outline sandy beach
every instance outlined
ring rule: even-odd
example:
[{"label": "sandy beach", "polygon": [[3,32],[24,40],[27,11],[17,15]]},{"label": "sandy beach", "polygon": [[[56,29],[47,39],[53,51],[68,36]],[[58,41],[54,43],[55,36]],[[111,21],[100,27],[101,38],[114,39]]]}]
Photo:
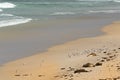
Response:
[{"label": "sandy beach", "polygon": [[104,25],[108,24],[117,17],[115,17],[110,19],[109,18],[103,19],[105,18],[97,17],[92,16],[88,15],[90,16],[81,17],[77,17],[62,19],[54,19],[43,21],[38,21],[40,20],[34,21],[28,22],[28,23],[11,26],[1,28],[0,31],[0,64],[3,64],[12,61],[22,58],[37,54],[38,53],[45,51],[49,48],[56,45],[62,44],[66,42],[75,40],[80,38],[87,37],[95,36],[103,34],[101,31],[100,31],[103,26]]},{"label": "sandy beach", "polygon": [[100,36],[88,38],[83,38],[65,43],[60,45],[58,45],[48,49],[48,51],[32,56],[21,59],[5,64],[0,67],[0,79],[3,80],[120,80],[120,42],[119,44],[120,38],[120,22],[118,21],[119,22],[114,22],[111,24],[106,26],[101,30],[106,33],[105,34]]}]

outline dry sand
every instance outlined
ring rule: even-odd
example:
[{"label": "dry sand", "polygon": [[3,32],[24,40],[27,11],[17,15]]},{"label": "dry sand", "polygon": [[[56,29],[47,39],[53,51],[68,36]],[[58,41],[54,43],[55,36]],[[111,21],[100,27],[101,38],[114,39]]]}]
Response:
[{"label": "dry sand", "polygon": [[0,80],[120,80],[120,35],[120,22],[115,22],[107,26],[105,26],[103,30],[106,34],[101,36],[89,38],[84,38],[80,39],[70,42],[60,45],[50,48],[49,48],[47,52],[42,53],[28,57],[5,64],[4,65],[0,67]]}]

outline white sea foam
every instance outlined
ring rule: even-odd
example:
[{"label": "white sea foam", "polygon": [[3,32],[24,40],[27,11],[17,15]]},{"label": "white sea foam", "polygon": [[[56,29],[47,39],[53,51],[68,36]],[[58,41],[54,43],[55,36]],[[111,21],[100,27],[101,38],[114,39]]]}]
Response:
[{"label": "white sea foam", "polygon": [[[0,20],[0,27],[2,27],[14,25],[25,23],[26,23],[32,20],[33,19],[26,18],[19,16],[15,16],[11,14],[1,13],[0,16],[0,17],[4,18]],[[4,2],[2,3],[0,3],[0,13],[1,11],[2,13],[2,8],[12,8],[16,7],[16,5],[12,3]]]},{"label": "white sea foam", "polygon": [[116,2],[120,2],[120,0],[75,0],[78,1],[91,1],[102,2],[111,1]]},{"label": "white sea foam", "polygon": [[101,2],[106,1],[114,1],[112,0],[75,0],[78,1],[103,1]]},{"label": "white sea foam", "polygon": [[91,13],[120,13],[120,10],[101,10],[99,11],[88,11]]},{"label": "white sea foam", "polygon": [[0,9],[0,13],[1,12],[4,10]]},{"label": "white sea foam", "polygon": [[0,8],[12,8],[16,7],[16,5],[12,3],[4,2],[2,3],[0,3]]},{"label": "white sea foam", "polygon": [[56,12],[52,14],[50,15],[71,15],[76,13],[73,12]]},{"label": "white sea foam", "polygon": [[0,27],[2,27],[14,25],[25,23],[26,23],[32,20],[33,19],[14,19],[10,20],[6,20],[0,21]]},{"label": "white sea foam", "polygon": [[0,16],[13,16],[15,15],[9,14],[0,14]]},{"label": "white sea foam", "polygon": [[112,0],[115,2],[119,2],[120,4],[120,0]]}]

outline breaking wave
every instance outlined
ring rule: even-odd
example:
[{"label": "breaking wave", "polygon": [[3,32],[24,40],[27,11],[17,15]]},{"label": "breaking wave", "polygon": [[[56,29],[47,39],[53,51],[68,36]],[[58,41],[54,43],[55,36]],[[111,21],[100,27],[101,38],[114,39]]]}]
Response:
[{"label": "breaking wave", "polygon": [[1,2],[3,3],[0,3],[0,8],[12,8],[16,7],[16,5],[12,3],[5,2]]},{"label": "breaking wave", "polygon": [[5,20],[0,21],[0,27],[8,26],[15,25],[19,24],[26,23],[32,20],[33,19],[28,19],[22,18],[24,19],[17,19]]}]

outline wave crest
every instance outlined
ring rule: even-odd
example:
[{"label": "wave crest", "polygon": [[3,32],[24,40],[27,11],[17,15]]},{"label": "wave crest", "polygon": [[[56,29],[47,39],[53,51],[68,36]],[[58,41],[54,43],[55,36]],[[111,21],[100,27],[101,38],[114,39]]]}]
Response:
[{"label": "wave crest", "polygon": [[120,4],[120,0],[112,0],[115,2],[119,2]]},{"label": "wave crest", "polygon": [[0,21],[0,27],[8,26],[15,25],[19,24],[26,23],[32,20],[33,19],[27,18],[29,19],[16,19],[6,20]]},{"label": "wave crest", "polygon": [[9,14],[0,14],[0,16],[13,16],[15,15]]},{"label": "wave crest", "polygon": [[16,5],[12,3],[4,2],[2,3],[0,3],[0,8],[12,8],[16,7]]},{"label": "wave crest", "polygon": [[92,10],[88,12],[93,13],[120,13],[120,10],[106,10],[94,11],[93,12]]}]

